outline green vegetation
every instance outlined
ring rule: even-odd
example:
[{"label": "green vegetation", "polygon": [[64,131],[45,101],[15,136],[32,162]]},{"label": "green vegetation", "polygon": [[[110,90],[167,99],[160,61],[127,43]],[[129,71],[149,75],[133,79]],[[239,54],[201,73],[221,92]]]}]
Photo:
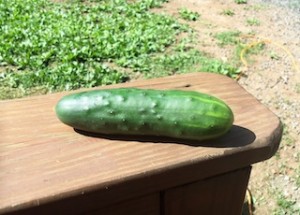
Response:
[{"label": "green vegetation", "polygon": [[295,87],[296,89],[296,93],[300,94],[300,83],[297,83]]},{"label": "green vegetation", "polygon": [[200,14],[196,12],[191,11],[185,8],[181,8],[179,11],[180,17],[183,19],[190,21],[194,21],[198,20],[198,19],[200,16]]},{"label": "green vegetation", "polygon": [[241,33],[240,31],[227,31],[218,33],[214,36],[218,41],[218,45],[222,46],[227,45],[238,45],[236,44],[240,43],[240,38],[238,37],[242,34]]},{"label": "green vegetation", "polygon": [[283,193],[278,191],[275,195],[276,195],[276,199],[277,207],[273,213],[275,215],[284,215],[284,214],[288,215],[299,214],[300,212],[300,208],[297,208],[295,207],[296,201],[294,201],[284,196]]},{"label": "green vegetation", "polygon": [[246,38],[250,38],[253,36],[252,33],[242,35],[242,32],[238,31],[223,31],[225,32],[220,32],[214,35],[214,36],[217,40],[218,45],[222,47],[225,46],[229,46],[227,45],[233,46],[234,53],[231,59],[232,64],[236,66],[240,66],[241,61],[241,57],[242,57],[248,61],[249,59],[248,60],[249,55],[254,55],[259,53],[264,49],[265,45],[263,42],[253,43],[253,42],[249,44],[249,42]]},{"label": "green vegetation", "polygon": [[259,3],[261,4],[256,4],[248,5],[243,8],[246,10],[252,10],[257,12],[263,10],[267,9],[269,6],[267,3]]},{"label": "green vegetation", "polygon": [[289,146],[290,146],[290,147],[294,145],[295,144],[295,140],[291,135],[287,134],[285,135],[283,135],[282,142],[282,146],[280,147]]},{"label": "green vegetation", "polygon": [[185,27],[169,17],[148,12],[151,7],[158,5],[160,1],[141,1],[134,4],[128,4],[125,0],[111,1],[103,1],[99,3],[87,4],[76,2],[60,4],[42,0],[29,0],[21,1],[14,0],[0,2],[0,60],[1,68],[0,85],[2,89],[8,88],[25,90],[42,86],[49,90],[73,89],[121,82],[126,80],[128,76],[110,68],[104,66],[102,62],[111,61],[117,61],[125,64],[133,58],[137,58],[157,52],[161,52],[175,41],[175,36],[180,32],[185,31]]},{"label": "green vegetation", "polygon": [[[194,49],[192,45],[192,29],[169,16],[153,13],[149,10],[154,7],[158,7],[166,0],[142,0],[138,1],[114,0],[67,1],[63,3],[55,3],[46,0],[0,1],[0,99],[14,98],[34,94],[43,94],[51,91],[70,90],[85,87],[91,87],[123,82],[131,78],[131,73],[138,72],[145,77],[155,77],[191,71],[207,71],[220,73],[233,77],[239,72],[237,68]],[[196,20],[201,15],[182,8],[181,16],[191,20]],[[189,36],[177,38],[184,34]]]},{"label": "green vegetation", "polygon": [[229,16],[234,16],[235,15],[234,11],[233,11],[230,9],[226,9],[224,10],[223,10],[221,14]]},{"label": "green vegetation", "polygon": [[273,60],[279,60],[280,58],[280,57],[276,52],[272,51],[271,53],[270,51],[270,58]]},{"label": "green vegetation", "polygon": [[241,4],[247,4],[247,0],[233,0],[236,2],[234,3]]},{"label": "green vegetation", "polygon": [[258,19],[254,18],[248,18],[246,21],[248,25],[253,26],[259,26],[260,25],[260,21]]},{"label": "green vegetation", "polygon": [[[299,164],[295,172],[296,175],[295,180],[296,185],[299,189],[300,185],[300,164]],[[298,158],[300,155],[300,154],[298,154]],[[299,162],[299,157],[298,159],[298,164]]]},{"label": "green vegetation", "polygon": [[[283,128],[282,141],[281,140],[282,144],[280,145],[280,149],[282,149],[284,147],[288,146],[292,146],[294,145],[296,140],[292,137],[290,133],[286,124],[283,124]],[[283,101],[288,104],[289,101]]]},{"label": "green vegetation", "polygon": [[149,57],[141,58],[131,61],[129,67],[135,71],[144,72],[148,78],[170,75],[178,73],[185,73],[191,71],[197,72],[198,71],[218,73],[232,77],[236,77],[239,72],[237,68],[229,64],[217,59],[215,59],[194,49],[192,49],[186,52],[175,51],[167,55],[156,55]]},{"label": "green vegetation", "polygon": [[259,54],[263,49],[264,51],[265,46],[265,43],[263,42],[254,43],[249,45],[246,44],[241,42],[241,43],[238,44],[236,48],[236,52],[237,56],[240,56],[242,50],[244,50],[244,56],[253,55]]}]

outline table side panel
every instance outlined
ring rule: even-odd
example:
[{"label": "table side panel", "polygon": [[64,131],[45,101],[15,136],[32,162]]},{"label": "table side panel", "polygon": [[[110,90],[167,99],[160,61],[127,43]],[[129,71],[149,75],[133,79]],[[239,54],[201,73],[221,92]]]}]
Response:
[{"label": "table side panel", "polygon": [[216,176],[194,183],[178,187],[165,191],[164,198],[165,211],[164,212],[165,215],[180,215],[184,214],[195,215],[204,214],[217,215],[221,214],[240,215],[241,213],[251,169],[250,166],[246,168]]}]

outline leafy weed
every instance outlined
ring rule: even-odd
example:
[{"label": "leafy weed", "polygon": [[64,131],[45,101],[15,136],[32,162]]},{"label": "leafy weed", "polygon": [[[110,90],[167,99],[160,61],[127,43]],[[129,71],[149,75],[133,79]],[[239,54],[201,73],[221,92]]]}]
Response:
[{"label": "leafy weed", "polygon": [[191,21],[195,21],[199,19],[198,18],[200,17],[200,15],[198,12],[194,12],[190,10],[185,8],[181,8],[179,11],[180,17],[185,20]]}]

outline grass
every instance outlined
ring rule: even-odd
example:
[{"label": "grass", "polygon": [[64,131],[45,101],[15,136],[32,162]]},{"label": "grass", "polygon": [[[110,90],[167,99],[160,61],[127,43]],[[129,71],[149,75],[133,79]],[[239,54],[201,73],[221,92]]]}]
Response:
[{"label": "grass", "polygon": [[248,45],[246,40],[242,38],[242,32],[238,31],[223,31],[225,32],[220,32],[214,35],[214,36],[217,40],[218,45],[222,47],[230,45],[234,46],[235,51],[235,55],[232,60],[234,62],[239,62],[241,52],[242,52],[243,49],[245,53],[244,53],[246,57],[251,54],[256,54],[260,53],[263,49],[264,47],[264,43],[260,43],[255,45],[256,46],[247,47]]},{"label": "grass", "polygon": [[247,0],[234,0],[235,3],[240,4],[247,4]]},{"label": "grass", "polygon": [[235,12],[233,10],[229,9],[224,9],[221,14],[223,15],[230,16],[234,16],[235,14]]},{"label": "grass", "polygon": [[125,62],[135,58],[157,52],[161,52],[175,41],[175,36],[180,32],[184,31],[184,27],[169,17],[150,13],[149,9],[161,1],[143,1],[133,4],[129,4],[125,1],[102,1],[96,4],[84,4],[80,2],[75,2],[63,4],[52,3],[48,1],[33,1],[29,0],[21,1],[1,1],[0,20],[1,25],[0,34],[0,62],[5,71],[0,74],[0,88],[17,88],[28,89],[43,86],[49,90],[68,90],[83,87],[90,87],[121,82],[127,80],[127,75],[102,65],[104,61],[121,61]]},{"label": "grass", "polygon": [[261,24],[259,20],[256,18],[248,18],[246,21],[248,25],[253,26],[259,26]]},{"label": "grass", "polygon": [[[286,196],[281,189],[277,188],[271,190],[271,194],[276,203],[276,207],[274,209],[272,214],[275,215],[281,215],[285,214],[289,215],[298,214],[300,213],[300,207],[296,204],[297,202],[290,197]],[[300,165],[299,165],[295,168],[291,167],[291,164],[287,161],[282,160],[279,164],[279,166],[280,174],[285,175],[289,175],[288,171],[289,172],[294,172],[291,176],[291,183],[294,183],[296,187],[300,187],[300,176],[299,178],[300,170]],[[279,156],[277,159],[280,159],[280,151],[286,147],[291,147],[293,148],[296,142],[296,141],[291,135],[288,130],[286,125],[284,124],[283,131],[282,144],[281,142],[280,148],[276,154]],[[296,158],[295,156],[296,162],[300,163],[299,162],[300,155],[298,152]]]},{"label": "grass", "polygon": [[[281,140],[282,144],[281,143],[280,147],[289,146],[293,146],[295,144],[296,140],[292,137],[288,128],[286,124],[283,124],[283,128],[282,141]],[[288,104],[290,101],[287,100],[286,103]]]},{"label": "grass", "polygon": [[254,4],[245,6],[244,9],[247,10],[251,10],[257,12],[267,9],[270,5],[266,3],[257,3],[259,4]]},{"label": "grass", "polygon": [[295,87],[296,93],[300,94],[300,83],[297,83]]},{"label": "grass", "polygon": [[295,182],[298,188],[300,187],[300,161],[299,163],[300,159],[300,153],[298,153],[297,156],[298,163],[298,167],[296,168],[295,173],[296,177],[295,178]]},{"label": "grass", "polygon": [[240,31],[225,31],[223,32],[217,33],[217,34],[213,36],[218,40],[218,45],[222,46],[229,45],[236,45],[240,43],[240,38],[238,37],[242,34],[241,33]]},{"label": "grass", "polygon": [[[189,38],[177,39],[180,34],[191,31],[189,26],[180,23],[172,17],[151,12],[151,8],[160,6],[166,0],[144,0],[129,2],[125,0],[115,0],[67,1],[63,3],[55,3],[44,0],[0,1],[0,98],[3,99],[19,97],[39,93],[43,94],[48,92],[98,86],[123,82],[130,79],[130,75],[121,69],[128,68],[134,72],[140,72],[146,77],[155,77],[177,73],[187,72],[191,68],[197,71],[210,71],[225,74],[234,78],[239,69],[191,48]],[[183,9],[179,11],[183,19],[196,20],[200,16],[198,13]],[[110,63],[118,66],[118,68],[110,67]]]},{"label": "grass", "polygon": [[172,52],[167,55],[160,55],[146,56],[143,58],[133,58],[127,66],[129,68],[136,72],[144,73],[146,78],[161,77],[175,74],[186,73],[190,71],[199,72],[211,72],[226,75],[231,77],[235,77],[239,72],[238,68],[230,64],[214,58],[207,55],[195,49],[192,49],[186,52],[176,51],[176,50]]},{"label": "grass", "polygon": [[294,146],[294,145],[296,141],[293,137],[290,136],[292,135],[287,134],[285,135],[283,135],[282,144],[282,146],[287,146],[291,147],[289,146]]},{"label": "grass", "polygon": [[297,208],[295,207],[296,203],[294,200],[290,199],[285,196],[284,196],[282,192],[278,191],[275,195],[276,195],[276,200],[277,208],[273,211],[273,215],[290,215],[299,214],[300,212],[300,208]]},{"label": "grass", "polygon": [[271,59],[274,60],[280,60],[280,57],[276,52],[272,51],[271,50],[270,54],[269,54]]}]

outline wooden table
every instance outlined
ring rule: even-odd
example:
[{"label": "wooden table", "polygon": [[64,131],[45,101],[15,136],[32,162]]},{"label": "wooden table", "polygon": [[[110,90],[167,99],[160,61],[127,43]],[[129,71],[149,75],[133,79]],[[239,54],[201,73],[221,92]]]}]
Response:
[{"label": "wooden table", "polygon": [[251,164],[265,160],[274,155],[281,139],[282,127],[278,118],[234,81],[224,76],[207,73],[193,73],[149,80],[141,80],[123,84],[108,86],[104,88],[121,87],[128,87],[193,90],[212,94],[222,99],[230,105],[235,115],[234,126],[228,134],[214,141],[196,142],[176,142],[166,139],[152,138],[148,139],[122,138],[110,138],[86,136],[61,123],[55,115],[54,107],[57,102],[67,92],[55,94],[0,102],[1,117],[0,122],[0,214],[114,214],[147,215],[162,214],[166,215],[189,214],[240,214],[250,173]]}]

